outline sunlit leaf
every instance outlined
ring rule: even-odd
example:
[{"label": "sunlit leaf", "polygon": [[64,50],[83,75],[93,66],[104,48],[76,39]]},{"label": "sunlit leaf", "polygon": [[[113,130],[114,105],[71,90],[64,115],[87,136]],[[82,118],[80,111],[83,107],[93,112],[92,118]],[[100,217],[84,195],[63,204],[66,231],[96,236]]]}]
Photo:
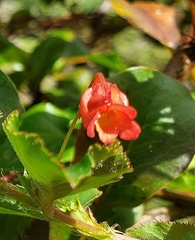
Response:
[{"label": "sunlit leaf", "polygon": [[59,161],[45,148],[43,140],[35,133],[20,132],[18,129],[19,121],[19,112],[17,111],[12,112],[2,125],[19,158],[29,174],[36,184],[38,189],[45,195],[45,202],[49,201],[50,203],[54,200],[63,196],[80,192],[87,190],[90,188],[95,188],[119,180],[123,174],[132,171],[129,161],[120,144],[120,142],[116,141],[108,146],[98,144],[91,146],[89,154],[88,154],[78,163],[66,168],[61,167]]},{"label": "sunlit leaf", "polygon": [[27,195],[22,193],[20,187],[15,186],[12,184],[3,180],[0,180],[0,214],[21,215],[19,216],[30,217],[35,217],[40,219],[44,219],[43,215],[39,208],[36,207],[35,202]]},{"label": "sunlit leaf", "polygon": [[133,173],[126,175],[125,183],[132,184],[140,188],[145,191],[147,197],[151,196],[156,191],[172,180],[180,175],[185,169],[191,160],[194,154],[195,137],[195,126],[194,122],[195,116],[195,103],[187,89],[179,82],[171,79],[160,73],[154,70],[140,67],[130,69],[125,72],[112,77],[110,80],[116,82],[121,89],[126,92],[129,97],[131,105],[137,109],[138,113],[137,121],[141,126],[142,132],[138,139],[129,143],[125,142],[128,149],[128,155],[133,165],[134,169]]},{"label": "sunlit leaf", "polygon": [[59,209],[65,212],[66,211],[70,211],[75,207],[73,206],[77,206],[78,202],[79,201],[83,207],[87,207],[88,206],[97,198],[101,195],[101,193],[98,189],[94,188],[81,192],[76,194],[75,194],[67,196],[56,201],[55,204]]},{"label": "sunlit leaf", "polygon": [[[99,144],[91,145],[87,154],[82,158],[80,162],[66,169],[64,169],[64,173],[67,178],[72,177],[72,187],[76,187],[80,182],[83,178],[82,175],[86,177],[78,189],[75,189],[76,192],[81,189],[85,190],[94,187],[98,187],[110,183],[117,181],[121,178],[124,173],[132,172],[132,168],[131,168],[129,160],[121,145],[117,140],[107,146]],[[91,178],[86,178],[87,174]],[[83,172],[84,174],[80,174]]]},{"label": "sunlit leaf", "polygon": [[6,120],[3,125],[4,129],[16,152],[20,160],[30,175],[32,179],[38,183],[43,191],[49,194],[50,200],[51,201],[59,197],[63,196],[63,192],[65,192],[66,187],[66,180],[61,170],[61,167],[54,160],[51,154],[44,146],[43,140],[39,138],[37,134],[33,133],[19,132],[18,129],[18,124],[19,118],[18,120],[19,112],[13,112]]},{"label": "sunlit leaf", "polygon": [[183,174],[166,186],[165,192],[166,191],[170,192],[176,195],[180,195],[181,196],[180,198],[184,200],[187,199],[190,201],[194,202],[195,196],[195,178],[194,173],[186,170]]},{"label": "sunlit leaf", "polygon": [[12,43],[4,36],[0,34],[0,51],[3,56],[7,61],[16,62],[25,63],[29,57],[27,53],[16,46]]},{"label": "sunlit leaf", "polygon": [[125,70],[127,67],[126,65],[116,54],[112,53],[105,53],[107,54],[89,55],[89,59],[96,63],[101,65],[102,66],[108,67],[110,69],[117,72]]}]

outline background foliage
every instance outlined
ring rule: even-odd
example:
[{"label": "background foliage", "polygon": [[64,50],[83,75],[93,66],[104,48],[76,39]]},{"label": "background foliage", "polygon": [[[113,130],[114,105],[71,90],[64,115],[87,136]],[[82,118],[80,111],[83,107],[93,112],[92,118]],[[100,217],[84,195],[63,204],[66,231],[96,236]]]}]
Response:
[{"label": "background foliage", "polygon": [[[1,112],[0,117],[0,166],[1,170],[0,185],[0,232],[2,240],[7,239],[19,240],[30,239],[42,240],[46,239],[53,240],[79,239],[81,235],[85,238],[104,239],[179,239],[192,240],[195,233],[194,220],[195,179],[194,175],[195,117],[194,88],[189,80],[191,92],[181,83],[168,77],[161,73],[171,57],[173,51],[178,45],[181,39],[180,31],[186,31],[191,22],[190,5],[187,0],[179,1],[154,1],[176,9],[176,16],[166,8],[159,23],[151,11],[137,18],[133,17],[145,8],[138,1],[74,0],[1,0],[0,5],[0,108]],[[74,143],[82,121],[77,121],[61,160],[58,156],[63,140],[77,112],[81,94],[88,86],[96,72],[103,72],[105,76],[127,94],[131,103],[138,111],[137,121],[143,129],[137,141],[125,142],[117,140],[108,147],[79,135],[80,145],[75,148],[80,149],[86,144],[90,145],[88,150],[77,164],[71,165],[75,151]],[[180,22],[180,26],[168,23],[168,15],[175,22]],[[126,2],[134,4],[130,7],[126,8]],[[119,230],[127,233],[122,236]],[[155,28],[160,23],[161,28]],[[149,31],[145,31],[146,24]],[[165,25],[166,32],[162,30]]]}]

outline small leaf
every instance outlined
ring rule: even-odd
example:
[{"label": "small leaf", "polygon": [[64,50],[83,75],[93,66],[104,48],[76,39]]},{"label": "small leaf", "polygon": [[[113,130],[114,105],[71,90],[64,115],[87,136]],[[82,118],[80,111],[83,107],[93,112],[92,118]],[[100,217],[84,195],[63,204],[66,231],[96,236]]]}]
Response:
[{"label": "small leaf", "polygon": [[126,19],[131,24],[137,27],[162,43],[171,48],[176,48],[181,38],[179,30],[177,26],[176,15],[176,11],[174,8],[159,3],[151,2],[137,2],[129,3],[124,0],[111,0],[112,5],[117,14]]},{"label": "small leaf", "polygon": [[88,205],[92,203],[92,201],[99,197],[101,194],[101,193],[98,189],[94,188],[87,190],[79,193],[77,194],[70,195],[56,201],[55,204],[59,209],[65,212],[67,211],[71,211],[73,207],[78,205],[78,201],[80,202],[82,206],[86,208]]},{"label": "small leaf", "polygon": [[132,171],[129,160],[126,155],[123,151],[123,147],[117,139],[111,144],[107,145],[96,144],[90,146],[88,152],[78,163],[71,166],[63,170],[66,177],[70,183],[73,188],[75,188],[82,182],[76,191],[80,189],[86,190],[87,189],[101,186],[117,181],[121,178],[123,174]]},{"label": "small leaf", "polygon": [[83,180],[91,176],[92,172],[92,169],[94,165],[90,158],[88,156],[84,156],[81,161],[80,161],[76,164],[64,169],[63,170],[64,174],[66,177],[66,178],[70,184],[72,188],[76,188],[81,182]]},{"label": "small leaf", "polygon": [[123,148],[120,142],[121,141],[116,140],[111,144],[107,145],[107,146],[99,144],[91,145],[89,149],[88,156],[91,160],[94,165],[93,169],[92,170],[91,177],[84,180],[79,188],[84,189],[82,188],[87,189],[89,188],[102,186],[116,181],[120,180],[123,174],[132,172],[133,170],[131,166],[128,158],[125,152],[123,152]]}]

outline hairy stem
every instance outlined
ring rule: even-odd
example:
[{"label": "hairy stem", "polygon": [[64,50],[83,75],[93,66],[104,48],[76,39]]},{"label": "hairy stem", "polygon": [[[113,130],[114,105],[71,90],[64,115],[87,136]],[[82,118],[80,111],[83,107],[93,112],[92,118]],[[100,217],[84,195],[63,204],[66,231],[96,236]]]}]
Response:
[{"label": "hairy stem", "polygon": [[54,219],[58,220],[67,224],[78,230],[79,232],[85,234],[83,235],[94,237],[98,239],[102,239],[113,240],[114,238],[114,236],[112,232],[111,231],[107,231],[100,226],[102,225],[99,225],[100,227],[93,226],[89,224],[78,219],[74,218],[68,214],[61,211],[57,209],[55,209],[53,213],[53,215]]}]

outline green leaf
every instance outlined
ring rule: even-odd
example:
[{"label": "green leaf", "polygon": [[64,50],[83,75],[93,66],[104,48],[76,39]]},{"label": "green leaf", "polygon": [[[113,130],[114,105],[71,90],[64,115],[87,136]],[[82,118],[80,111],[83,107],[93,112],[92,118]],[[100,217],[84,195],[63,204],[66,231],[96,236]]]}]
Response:
[{"label": "green leaf", "polygon": [[66,188],[66,180],[62,172],[59,164],[53,159],[51,155],[45,147],[43,141],[39,138],[37,134],[33,133],[19,132],[18,130],[19,118],[19,112],[14,111],[6,120],[3,125],[4,130],[8,136],[8,137],[12,144],[20,160],[29,173],[31,178],[38,184],[41,185],[40,187],[43,192],[51,198],[46,200],[51,201],[55,199],[63,196]]},{"label": "green leaf", "polygon": [[[20,131],[24,131],[38,133],[43,140],[44,140],[45,144],[48,149],[56,154],[59,152],[61,146],[69,127],[69,123],[73,116],[69,109],[62,110],[58,108],[50,103],[41,103],[32,107],[28,110],[21,116],[20,125],[19,127]],[[71,141],[72,145],[74,144]]]},{"label": "green leaf", "polygon": [[5,175],[11,171],[16,171],[21,172],[23,171],[23,167],[11,145],[8,139],[6,139],[0,146],[0,164],[2,171],[3,174]]},{"label": "green leaf", "polygon": [[28,58],[28,54],[19,48],[17,47],[7,39],[7,38],[0,34],[0,51],[4,58],[9,62],[11,61],[12,62],[26,63],[26,62]]},{"label": "green leaf", "polygon": [[90,13],[95,11],[103,2],[103,0],[96,0],[90,1],[84,0],[80,2],[73,0],[75,1],[70,1],[72,2],[70,3],[75,5],[74,8],[75,6],[74,10],[77,14],[80,13]]},{"label": "green leaf", "polygon": [[58,222],[50,221],[49,238],[49,239],[54,240],[69,240],[69,239],[71,235],[72,230],[71,230],[70,226],[66,225],[63,223],[62,222]]},{"label": "green leaf", "polygon": [[94,188],[87,190],[79,193],[77,194],[70,195],[60,199],[55,202],[56,206],[60,209],[65,212],[67,211],[71,211],[74,207],[78,205],[78,201],[80,202],[83,207],[87,207],[88,205],[92,203],[92,201],[99,197],[101,194],[101,193],[98,189]]},{"label": "green leaf", "polygon": [[1,71],[0,72],[0,110],[3,114],[3,117],[0,117],[0,144],[2,144],[4,140],[5,142],[6,137],[1,125],[10,112],[11,112],[15,109],[20,109],[21,111],[21,107],[17,93],[17,92],[14,86],[8,77]]},{"label": "green leaf", "polygon": [[40,202],[44,203],[43,207],[47,207],[54,200],[70,194],[78,193],[89,189],[98,187],[119,180],[122,174],[133,171],[126,155],[123,151],[123,149],[118,140],[107,146],[97,144],[91,147],[88,155],[86,155],[82,161],[72,166],[65,168],[61,168],[60,164],[56,158],[52,157],[51,153],[44,147],[44,142],[37,134],[33,133],[21,132],[18,130],[19,120],[19,112],[17,111],[12,112],[2,125],[19,158],[36,185],[36,186],[40,192]]},{"label": "green leaf", "polygon": [[66,178],[70,184],[72,188],[76,188],[83,180],[91,176],[92,174],[92,169],[94,166],[93,162],[88,156],[84,156],[81,161],[78,162],[78,163],[71,166],[67,168],[63,169],[64,174],[66,177]]},{"label": "green leaf", "polygon": [[189,171],[185,171],[183,174],[166,186],[166,189],[170,190],[171,192],[175,192],[184,196],[184,192],[188,195],[189,193],[189,197],[191,192],[193,198],[195,191],[195,178],[194,173]]},{"label": "green leaf", "polygon": [[[18,159],[5,134],[2,128],[2,124],[5,119],[8,115],[11,112],[15,109],[19,109],[22,110],[17,93],[17,92],[14,86],[10,80],[4,73],[0,71],[0,166],[4,173],[12,171],[13,169],[18,170],[22,170],[23,168]],[[1,112],[2,114],[3,117],[1,117]]]},{"label": "green leaf", "polygon": [[104,66],[114,71],[118,72],[120,71],[124,71],[127,67],[125,63],[119,58],[119,56],[114,53],[105,53],[107,54],[90,55],[89,54],[89,59],[102,66]]},{"label": "green leaf", "polygon": [[195,231],[195,226],[193,225],[181,223],[174,223],[172,222],[168,223],[156,222],[154,223],[146,224],[138,228],[129,230],[127,233],[129,237],[135,237],[139,239],[150,240],[165,240],[163,239],[170,240],[192,240],[194,239]]},{"label": "green leaf", "polygon": [[120,229],[121,231],[125,231],[130,226],[134,225],[139,220],[143,213],[143,206],[141,205],[139,206],[134,208],[120,207],[116,207],[112,208],[112,210],[109,215],[108,211],[106,212],[105,213],[104,218],[104,222],[106,218],[106,220],[110,226],[111,226],[117,223],[118,225],[119,223]]},{"label": "green leaf", "polygon": [[179,176],[185,169],[191,160],[194,154],[195,138],[195,103],[187,89],[180,83],[154,70],[140,67],[136,67],[128,70],[120,74],[113,76],[110,80],[116,83],[128,95],[131,105],[136,108],[138,113],[137,122],[141,125],[142,133],[136,141],[128,142],[124,143],[128,149],[128,155],[130,158],[135,171],[131,174],[125,176],[124,183],[132,184],[140,188],[145,191],[147,197],[149,197],[170,181]]},{"label": "green leaf", "polygon": [[29,227],[32,220],[33,219],[25,217],[9,215],[4,214],[0,214],[0,221],[1,231],[0,229],[1,236],[1,240],[18,240],[23,234],[26,228]]},{"label": "green leaf", "polygon": [[[43,215],[40,209],[32,199],[29,195],[24,194],[21,190],[25,191],[24,190],[21,186],[16,186],[6,181],[0,179],[0,212],[1,214],[5,214],[18,215],[28,217],[35,217],[39,219],[44,219]],[[36,198],[33,200],[37,200]]]},{"label": "green leaf", "polygon": [[63,52],[63,56],[67,58],[69,58],[77,56],[85,56],[85,55],[90,53],[89,49],[86,46],[76,35],[75,32],[69,29],[61,29],[63,30],[57,29],[59,30],[54,30],[49,33],[49,36],[57,38],[60,38],[64,40],[66,44],[65,45],[65,51]]},{"label": "green leaf", "polygon": [[[88,164],[92,167],[91,171],[88,165],[88,173],[83,165],[80,171],[84,172],[88,177],[82,183],[77,190],[75,188],[75,191],[83,189],[83,191],[87,189],[94,188],[108,184],[120,180],[123,174],[126,173],[132,172],[133,169],[131,168],[129,160],[127,157],[125,152],[123,152],[123,148],[118,140],[116,140],[111,144],[107,145],[107,146],[99,144],[91,145],[88,151],[87,155],[84,156],[84,161]],[[65,175],[69,174],[74,173],[73,175],[69,175],[73,179],[68,181],[75,183],[74,188],[79,184],[79,179],[82,174],[78,173],[77,169],[80,163],[79,163],[72,166],[71,168],[65,169]],[[81,162],[83,161],[82,158]]]},{"label": "green leaf", "polygon": [[65,46],[65,42],[63,39],[54,37],[50,37],[46,39],[38,45],[34,51],[31,56],[31,64],[33,77],[35,81],[31,84],[34,84],[41,80],[51,69],[54,63],[62,54]]},{"label": "green leaf", "polygon": [[109,186],[109,190],[106,194],[106,198],[103,207],[104,205],[104,209],[109,208],[118,207],[116,206],[123,207],[132,207],[136,206],[140,204],[144,201],[145,197],[144,192],[139,188],[138,187],[127,184],[121,184],[120,182],[116,182],[118,183],[112,184],[113,185]]}]

